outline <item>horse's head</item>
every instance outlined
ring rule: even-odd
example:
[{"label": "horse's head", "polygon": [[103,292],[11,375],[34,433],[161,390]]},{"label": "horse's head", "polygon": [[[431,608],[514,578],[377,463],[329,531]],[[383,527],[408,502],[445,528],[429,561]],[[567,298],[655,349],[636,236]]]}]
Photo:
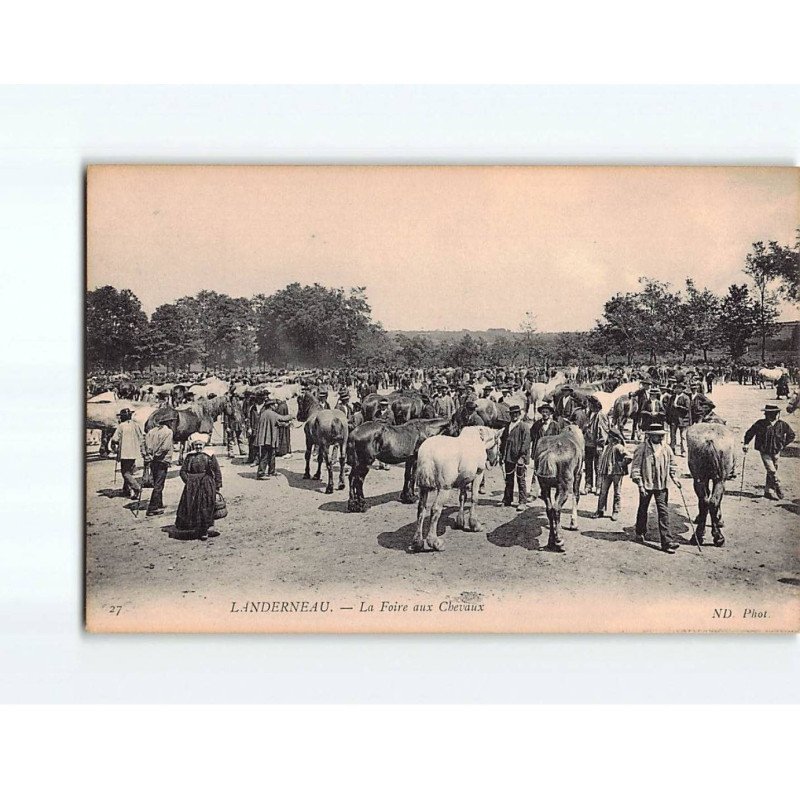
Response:
[{"label": "horse's head", "polygon": [[500,443],[503,432],[503,429],[496,430],[485,426],[478,426],[474,429],[478,431],[481,438],[486,449],[486,455],[487,461],[491,466],[495,466],[498,462],[499,458]]}]

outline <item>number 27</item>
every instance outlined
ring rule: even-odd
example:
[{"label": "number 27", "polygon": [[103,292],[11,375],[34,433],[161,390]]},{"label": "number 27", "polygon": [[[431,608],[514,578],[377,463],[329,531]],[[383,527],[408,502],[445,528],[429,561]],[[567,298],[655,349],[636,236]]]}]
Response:
[{"label": "number 27", "polygon": [[109,614],[119,615],[122,609],[121,605],[117,606],[111,606],[109,610]]}]

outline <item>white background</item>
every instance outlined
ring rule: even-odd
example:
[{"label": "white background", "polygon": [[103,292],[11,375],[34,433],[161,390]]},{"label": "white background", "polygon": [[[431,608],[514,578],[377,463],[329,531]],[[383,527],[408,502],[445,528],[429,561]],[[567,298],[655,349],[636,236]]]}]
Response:
[{"label": "white background", "polygon": [[537,87],[374,87],[0,88],[0,237],[3,435],[0,576],[0,701],[105,702],[469,701],[490,702],[798,702],[800,649],[792,636],[439,636],[350,637],[276,636],[90,636],[82,633],[82,484],[83,464],[81,334],[83,291],[83,177],[86,164],[103,162],[335,163],[796,164],[800,150],[800,90],[796,87]]}]

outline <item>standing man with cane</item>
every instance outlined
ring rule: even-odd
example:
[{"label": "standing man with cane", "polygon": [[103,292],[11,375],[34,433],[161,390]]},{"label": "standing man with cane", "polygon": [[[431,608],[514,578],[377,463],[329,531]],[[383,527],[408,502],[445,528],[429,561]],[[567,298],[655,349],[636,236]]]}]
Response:
[{"label": "standing man with cane", "polygon": [[650,500],[654,497],[657,510],[659,531],[662,551],[668,554],[674,554],[679,545],[670,530],[668,503],[668,481],[672,480],[680,490],[681,484],[676,478],[676,461],[671,447],[664,442],[665,429],[662,423],[652,423],[645,432],[647,439],[636,447],[631,468],[631,479],[639,487],[639,503],[636,521],[635,542],[644,543],[647,530],[647,519]]},{"label": "standing man with cane", "polygon": [[120,496],[136,500],[140,493],[139,483],[133,475],[136,465],[136,459],[140,456],[143,439],[143,432],[139,423],[132,419],[132,413],[128,408],[124,408],[119,412],[120,422],[110,441],[110,447],[116,451],[123,479],[123,485]]}]

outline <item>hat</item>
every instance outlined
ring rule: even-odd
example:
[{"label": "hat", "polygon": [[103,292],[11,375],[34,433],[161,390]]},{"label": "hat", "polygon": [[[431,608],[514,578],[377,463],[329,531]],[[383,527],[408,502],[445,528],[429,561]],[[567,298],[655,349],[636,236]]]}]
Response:
[{"label": "hat", "polygon": [[538,409],[540,413],[546,410],[552,413],[553,411],[553,407],[549,404],[545,403],[545,404],[540,405]]},{"label": "hat", "polygon": [[467,399],[465,403],[465,408],[475,409],[477,408],[477,404],[474,399]]},{"label": "hat", "polygon": [[519,404],[511,404],[508,409],[510,414],[511,413],[521,413],[521,408]]},{"label": "hat", "polygon": [[379,405],[382,406],[388,406],[389,404],[389,400],[384,397],[379,400]]},{"label": "hat", "polygon": [[662,390],[658,387],[655,386],[651,388],[650,387],[649,391],[651,394],[656,393],[656,394],[660,392]]},{"label": "hat", "polygon": [[268,397],[265,402],[267,406],[270,406],[277,405],[279,399],[275,398]]},{"label": "hat", "polygon": [[128,408],[122,408],[119,412],[118,416],[122,419],[130,419],[132,416],[132,411]]},{"label": "hat", "polygon": [[763,409],[764,412],[769,413],[776,413],[780,410],[778,406],[773,404],[767,404]]},{"label": "hat", "polygon": [[649,434],[665,434],[666,432],[664,427],[662,423],[656,422],[649,425],[646,432]]},{"label": "hat", "polygon": [[189,436],[188,441],[190,447],[194,447],[198,443],[202,446],[206,445],[208,440],[207,435],[197,432],[195,432]]},{"label": "hat", "polygon": [[338,393],[339,397],[343,397],[345,398],[349,397],[349,391],[345,388],[341,388]]}]

